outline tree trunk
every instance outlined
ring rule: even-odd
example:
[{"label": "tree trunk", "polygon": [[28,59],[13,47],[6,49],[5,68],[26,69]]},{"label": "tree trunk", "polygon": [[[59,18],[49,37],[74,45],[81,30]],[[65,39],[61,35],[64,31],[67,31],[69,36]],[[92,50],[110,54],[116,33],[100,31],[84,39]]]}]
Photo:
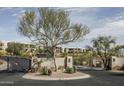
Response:
[{"label": "tree trunk", "polygon": [[53,59],[55,68],[55,72],[57,72],[57,68],[55,56]]},{"label": "tree trunk", "polygon": [[55,53],[55,49],[53,49],[53,60],[55,68],[55,72],[57,72],[57,68],[56,61]]},{"label": "tree trunk", "polygon": [[107,52],[105,48],[105,68],[107,71],[108,67],[108,65],[107,67],[108,63]]},{"label": "tree trunk", "polygon": [[106,67],[105,64],[105,59],[99,51],[97,51],[97,54],[100,56],[103,63],[104,69]]}]

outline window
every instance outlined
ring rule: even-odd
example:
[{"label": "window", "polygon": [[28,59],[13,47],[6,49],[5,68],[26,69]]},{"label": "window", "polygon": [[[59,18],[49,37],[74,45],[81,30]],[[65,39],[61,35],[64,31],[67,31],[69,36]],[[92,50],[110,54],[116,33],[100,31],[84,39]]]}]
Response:
[{"label": "window", "polygon": [[115,58],[113,58],[113,62],[115,62]]},{"label": "window", "polygon": [[69,57],[68,62],[70,62],[70,58]]}]

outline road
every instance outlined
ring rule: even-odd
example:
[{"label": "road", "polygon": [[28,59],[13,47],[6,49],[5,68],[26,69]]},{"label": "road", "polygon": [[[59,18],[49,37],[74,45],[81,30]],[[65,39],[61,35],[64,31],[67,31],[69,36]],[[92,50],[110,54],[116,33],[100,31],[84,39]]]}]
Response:
[{"label": "road", "polygon": [[82,70],[81,72],[86,73],[91,75],[91,77],[86,79],[75,80],[63,81],[48,81],[30,80],[24,79],[21,77],[25,74],[23,73],[14,73],[0,72],[0,85],[3,86],[9,85],[10,86],[27,86],[25,85],[32,86],[112,86],[116,85],[123,86],[124,84],[124,76],[122,75],[114,75],[109,73],[111,72],[103,71],[86,71]]}]

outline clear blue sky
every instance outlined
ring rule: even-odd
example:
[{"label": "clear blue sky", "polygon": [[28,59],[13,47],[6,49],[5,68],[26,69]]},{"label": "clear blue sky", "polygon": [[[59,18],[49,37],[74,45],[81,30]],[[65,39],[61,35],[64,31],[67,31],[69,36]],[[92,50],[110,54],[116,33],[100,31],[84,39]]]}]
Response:
[{"label": "clear blue sky", "polygon": [[[70,13],[70,17],[71,21],[75,23],[79,23],[86,24],[90,29],[90,33],[83,38],[85,39],[81,40],[77,41],[77,42],[66,45],[66,46],[71,47],[80,47],[82,48],[86,46],[86,45],[90,45],[90,42],[91,40],[99,35],[111,35],[117,38],[117,44],[124,44],[124,8],[62,8],[65,10],[69,12]],[[36,8],[0,8],[0,40],[10,41],[25,42],[29,42],[28,38],[21,36],[17,33],[17,26],[18,20],[23,13],[27,10],[36,10]]]}]

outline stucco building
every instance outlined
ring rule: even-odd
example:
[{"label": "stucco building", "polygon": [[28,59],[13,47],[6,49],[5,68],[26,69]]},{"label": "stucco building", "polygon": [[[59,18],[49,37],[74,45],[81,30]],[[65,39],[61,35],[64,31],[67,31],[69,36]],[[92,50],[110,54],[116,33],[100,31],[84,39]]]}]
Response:
[{"label": "stucco building", "polygon": [[80,48],[66,48],[65,47],[64,52],[69,53],[80,53],[84,51]]},{"label": "stucco building", "polygon": [[120,67],[124,66],[124,57],[120,57],[112,56],[111,61],[111,63],[110,64],[112,69],[118,66],[119,67]]},{"label": "stucco building", "polygon": [[5,51],[8,46],[7,47],[8,41],[0,41],[0,49],[1,51]]}]

